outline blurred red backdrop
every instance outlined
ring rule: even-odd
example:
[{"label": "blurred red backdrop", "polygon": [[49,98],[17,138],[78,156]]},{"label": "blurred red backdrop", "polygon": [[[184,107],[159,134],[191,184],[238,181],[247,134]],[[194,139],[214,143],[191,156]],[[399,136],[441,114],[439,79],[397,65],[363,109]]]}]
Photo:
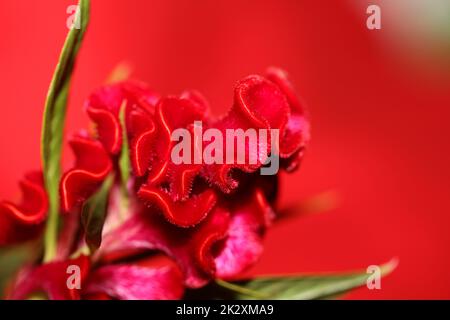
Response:
[{"label": "blurred red backdrop", "polygon": [[[389,8],[381,7],[388,13],[380,31],[369,31],[366,27],[366,1],[347,0],[337,1],[192,1],[96,0],[92,2],[91,22],[75,73],[68,117],[67,134],[87,125],[87,119],[82,110],[83,99],[95,88],[102,84],[109,73],[119,62],[127,60],[135,67],[133,76],[144,80],[161,93],[178,93],[187,88],[199,89],[209,99],[214,113],[220,114],[230,107],[234,83],[245,75],[264,72],[266,67],[274,65],[287,69],[298,92],[306,102],[312,119],[313,139],[302,167],[295,175],[283,175],[281,205],[288,205],[332,189],[339,197],[339,205],[329,212],[309,216],[276,226],[269,234],[263,259],[251,272],[258,274],[330,271],[363,268],[399,257],[399,268],[382,282],[382,290],[358,289],[348,298],[450,298],[450,208],[449,95],[450,73],[448,55],[435,55],[416,43],[424,52],[410,49],[395,32],[396,24],[389,22]],[[19,195],[17,181],[23,173],[40,166],[39,149],[41,117],[47,88],[66,33],[67,5],[76,4],[76,0],[28,1],[12,1],[0,0],[0,26],[2,37],[0,52],[0,86],[1,108],[0,137],[0,198],[12,198]]]}]

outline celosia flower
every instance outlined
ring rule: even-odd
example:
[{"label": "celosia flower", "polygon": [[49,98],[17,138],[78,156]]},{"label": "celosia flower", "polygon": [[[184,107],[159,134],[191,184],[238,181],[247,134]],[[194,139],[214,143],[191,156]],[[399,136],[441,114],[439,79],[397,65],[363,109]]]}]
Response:
[{"label": "celosia flower", "polygon": [[25,176],[25,178],[21,181],[20,186],[22,190],[23,196],[22,202],[18,205],[12,203],[7,201],[0,202],[0,247],[28,240],[37,236],[42,229],[42,223],[45,219],[47,215],[48,205],[47,197],[44,188],[42,174],[39,172],[32,172]]},{"label": "celosia flower", "polygon": [[[23,270],[9,296],[13,298],[24,298],[37,291],[43,291],[52,299],[78,298],[151,299],[181,297],[184,287],[199,288],[216,278],[235,279],[256,262],[263,251],[262,239],[276,216],[277,176],[260,176],[258,170],[264,165],[260,161],[254,164],[175,164],[171,158],[171,152],[175,144],[170,133],[179,128],[192,129],[193,121],[202,121],[206,128],[214,128],[224,133],[228,129],[276,129],[280,132],[279,153],[283,169],[291,172],[298,166],[309,138],[309,125],[302,108],[283,72],[272,68],[266,76],[250,76],[237,83],[232,108],[223,118],[215,119],[210,116],[205,99],[196,92],[185,92],[179,96],[161,97],[140,83],[129,81],[108,86],[94,92],[86,102],[86,111],[98,129],[96,137],[83,133],[76,135],[70,143],[76,158],[75,166],[63,175],[60,185],[61,212],[78,214],[85,201],[94,195],[108,175],[119,170],[118,159],[126,137],[128,144],[132,170],[130,182],[117,179],[110,193],[102,244],[94,255],[71,260],[68,254],[60,261]],[[27,228],[44,220],[47,207],[45,193],[33,177],[34,183],[24,184],[24,190],[29,198],[19,207],[3,202],[0,207],[0,221],[8,221],[1,224],[0,244],[19,240],[18,228]],[[124,261],[141,254],[149,254],[162,251],[179,266],[144,266]],[[75,291],[66,288],[62,281],[67,265],[80,264],[83,270],[83,285],[81,290]],[[119,217],[124,197],[119,184],[128,186],[125,216]],[[85,244],[76,236],[69,253],[77,252]],[[267,157],[274,151],[269,144],[264,144],[264,152]],[[123,109],[125,126],[119,118]]]}]

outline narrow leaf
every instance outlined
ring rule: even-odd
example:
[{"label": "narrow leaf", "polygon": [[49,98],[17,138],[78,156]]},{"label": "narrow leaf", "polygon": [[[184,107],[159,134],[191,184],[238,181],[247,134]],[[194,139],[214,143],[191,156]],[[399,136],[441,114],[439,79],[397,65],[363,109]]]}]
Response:
[{"label": "narrow leaf", "polygon": [[94,252],[101,246],[103,226],[105,221],[110,191],[114,181],[114,176],[110,175],[103,183],[101,187],[84,205],[82,211],[82,221],[85,233],[85,241],[92,253]]},{"label": "narrow leaf", "polygon": [[[274,299],[297,300],[325,299],[348,292],[352,289],[366,285],[368,280],[371,275],[364,271],[362,272],[341,274],[315,275],[284,276],[264,277],[233,283],[225,283],[220,280],[217,284],[229,290],[234,291],[233,299]],[[381,276],[385,276],[394,270],[398,261],[394,259],[380,267],[381,271]]]},{"label": "narrow leaf", "polygon": [[72,28],[68,34],[66,39],[48,91],[45,107],[42,127],[41,146],[41,155],[46,188],[49,200],[49,212],[45,236],[45,250],[44,261],[49,261],[53,259],[56,251],[56,237],[58,226],[59,198],[58,191],[58,187],[61,174],[61,154],[63,139],[63,135],[69,88],[72,74],[76,58],[85,32],[89,21],[89,8],[90,4],[89,0],[79,0],[79,14],[77,14],[80,24],[75,24],[81,28]]}]

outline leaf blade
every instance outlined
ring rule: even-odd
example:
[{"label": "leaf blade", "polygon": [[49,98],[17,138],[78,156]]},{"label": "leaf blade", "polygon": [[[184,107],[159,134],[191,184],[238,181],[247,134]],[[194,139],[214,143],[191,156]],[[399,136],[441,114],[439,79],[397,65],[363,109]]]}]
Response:
[{"label": "leaf blade", "polygon": [[[336,274],[322,275],[312,275],[286,276],[263,277],[241,282],[232,283],[232,286],[228,286],[228,290],[233,286],[237,286],[241,288],[235,291],[234,299],[245,300],[260,298],[265,299],[302,300],[324,299],[344,293],[361,286],[365,285],[370,274],[363,272],[357,273]],[[385,276],[394,270],[398,261],[394,259],[389,262],[381,266],[381,275]],[[257,297],[252,293],[258,293]],[[218,284],[224,287],[219,281]],[[250,294],[245,293],[250,291]]]},{"label": "leaf blade", "polygon": [[77,18],[81,19],[79,29],[75,28],[70,30],[67,36],[51,81],[45,104],[41,136],[41,155],[43,171],[46,189],[49,202],[49,209],[44,241],[45,245],[44,261],[48,262],[52,260],[56,252],[56,241],[58,226],[59,200],[59,195],[58,191],[61,172],[61,157],[63,141],[63,135],[66,113],[69,89],[72,75],[76,58],[82,42],[89,20],[89,16],[90,0],[79,0],[79,7],[80,12]]},{"label": "leaf blade", "polygon": [[84,205],[82,211],[82,222],[85,233],[85,241],[92,253],[96,251],[100,247],[102,239],[102,234],[104,222],[106,217],[106,213],[109,200],[109,196],[114,180],[114,175],[109,175],[105,180],[100,188]]}]

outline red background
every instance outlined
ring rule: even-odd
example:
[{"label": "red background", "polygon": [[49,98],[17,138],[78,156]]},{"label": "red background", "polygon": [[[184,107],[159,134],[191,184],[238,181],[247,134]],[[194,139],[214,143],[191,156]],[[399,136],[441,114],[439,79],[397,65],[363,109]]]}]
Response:
[{"label": "red background", "polygon": [[[301,170],[292,176],[283,176],[281,204],[288,205],[332,189],[339,197],[339,205],[329,212],[309,216],[276,226],[267,237],[265,254],[253,273],[275,273],[329,271],[363,268],[399,257],[399,268],[382,282],[382,290],[372,291],[362,287],[348,298],[450,298],[449,205],[450,158],[448,125],[450,117],[449,68],[427,52],[415,59],[416,52],[401,46],[389,46],[388,38],[392,39],[394,26],[386,22],[380,31],[369,31],[365,26],[367,15],[362,1],[183,1],[93,0],[90,27],[80,55],[73,83],[67,130],[68,134],[87,125],[87,119],[81,108],[83,100],[91,90],[100,85],[117,63],[126,60],[135,66],[134,76],[145,80],[156,90],[165,94],[181,92],[185,88],[197,88],[210,100],[214,114],[221,114],[231,105],[233,84],[245,75],[264,72],[266,67],[274,65],[287,69],[298,92],[306,101],[312,119],[313,139]],[[47,88],[66,33],[66,7],[76,1],[0,1],[0,101],[1,105],[0,138],[0,198],[13,198],[19,195],[17,181],[25,171],[39,167],[39,146],[41,118]]]}]

